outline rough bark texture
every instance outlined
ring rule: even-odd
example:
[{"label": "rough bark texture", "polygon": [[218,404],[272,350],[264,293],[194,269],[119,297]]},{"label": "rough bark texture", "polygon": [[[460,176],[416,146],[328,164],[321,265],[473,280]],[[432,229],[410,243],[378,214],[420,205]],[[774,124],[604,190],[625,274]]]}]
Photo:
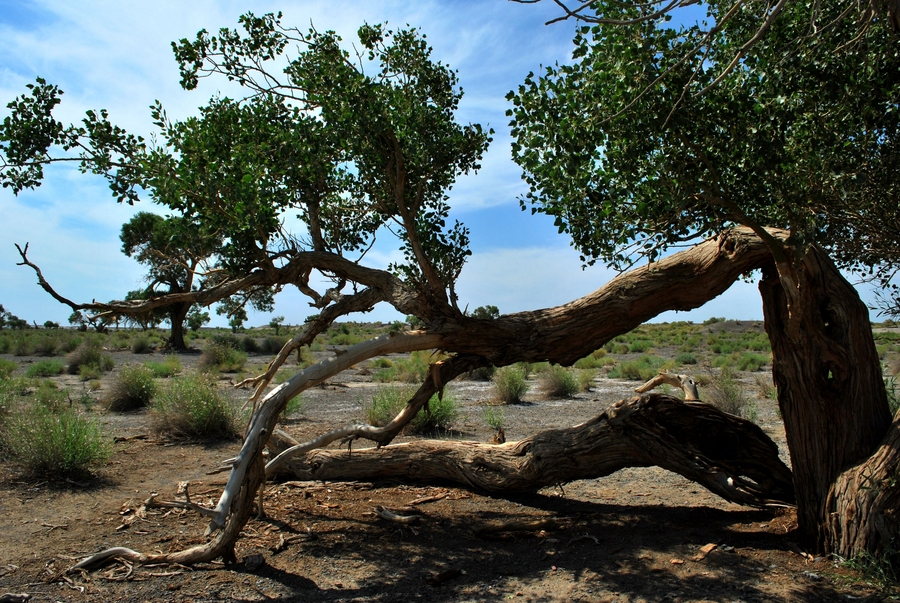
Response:
[{"label": "rough bark texture", "polygon": [[[791,472],[778,457],[777,447],[757,425],[700,402],[686,402],[663,394],[649,394],[619,402],[592,420],[572,428],[548,430],[518,442],[495,445],[472,442],[428,440],[354,451],[318,450],[282,463],[281,471],[293,479],[341,481],[384,479],[415,481],[434,480],[492,493],[524,492],[581,479],[601,477],[627,467],[659,466],[687,477],[729,501],[754,506],[794,504]],[[297,443],[278,431],[269,440],[270,451],[277,454]]]},{"label": "rough bark texture", "polygon": [[[845,280],[825,254],[812,247],[799,262],[797,296],[788,309],[787,298],[774,269],[765,268],[760,290],[762,294],[766,329],[773,349],[773,372],[791,456],[797,498],[799,528],[808,545],[822,552],[841,552],[847,549],[842,540],[850,534],[840,528],[846,518],[835,518],[829,513],[843,505],[829,502],[829,493],[843,471],[869,458],[885,437],[890,421],[880,365],[871,332],[867,309],[852,286]],[[844,495],[853,495],[850,480],[843,483]],[[873,531],[873,525],[857,525],[859,531]],[[867,513],[860,511],[857,516],[861,518]]]}]

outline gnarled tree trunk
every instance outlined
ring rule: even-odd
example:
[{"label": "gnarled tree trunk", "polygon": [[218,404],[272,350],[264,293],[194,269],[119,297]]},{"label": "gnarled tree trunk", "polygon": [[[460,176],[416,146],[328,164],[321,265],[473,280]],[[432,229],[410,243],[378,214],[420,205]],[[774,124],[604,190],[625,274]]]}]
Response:
[{"label": "gnarled tree trunk", "polygon": [[865,541],[872,551],[882,521],[893,511],[875,509],[862,489],[871,487],[861,475],[878,470],[885,477],[884,459],[898,457],[885,448],[879,459],[867,462],[884,439],[891,421],[878,357],[876,352],[867,310],[855,290],[842,276],[827,256],[816,248],[811,248],[799,261],[797,295],[789,309],[786,295],[774,269],[764,268],[760,289],[762,295],[766,327],[773,349],[773,372],[790,452],[797,498],[799,530],[809,545],[820,551],[849,556]]},{"label": "gnarled tree trunk", "polygon": [[[777,446],[757,425],[700,402],[687,402],[662,394],[648,394],[619,402],[591,420],[572,428],[547,430],[520,441],[497,445],[472,442],[427,440],[352,451],[316,450],[285,462],[279,469],[294,479],[340,481],[387,479],[415,482],[434,480],[492,493],[514,493],[535,491],[543,487],[605,476],[627,467],[658,466],[678,473],[731,502],[753,506],[790,505],[794,500],[790,469],[779,459]],[[270,450],[277,454],[296,444],[286,434],[275,432],[269,442]]]}]

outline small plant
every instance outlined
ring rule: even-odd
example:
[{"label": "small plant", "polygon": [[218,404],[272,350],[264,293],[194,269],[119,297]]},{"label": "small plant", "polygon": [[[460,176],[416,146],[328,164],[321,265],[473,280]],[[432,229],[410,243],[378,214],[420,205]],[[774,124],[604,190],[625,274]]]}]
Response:
[{"label": "small plant", "polygon": [[611,364],[615,364],[615,360],[607,356],[607,350],[602,348],[575,362],[574,368],[579,369],[598,369]]},{"label": "small plant", "polygon": [[393,364],[389,358],[380,357],[373,360],[370,365],[372,368],[383,369],[389,368],[393,367]]},{"label": "small plant", "polygon": [[305,405],[306,401],[302,396],[298,395],[289,400],[285,408],[279,416],[279,423],[285,423],[289,418],[302,412]]},{"label": "small plant", "polygon": [[88,340],[81,343],[77,348],[67,355],[66,360],[68,373],[74,375],[79,374],[81,366],[88,365],[95,365],[105,372],[113,369],[114,365],[114,361],[110,355],[101,353],[100,342]]},{"label": "small plant", "polygon": [[697,359],[692,353],[686,352],[682,352],[676,356],[675,360],[676,364],[680,366],[689,365],[694,365],[698,363]]},{"label": "small plant", "polygon": [[143,334],[139,334],[131,341],[131,351],[135,354],[143,354],[150,353],[152,349],[149,336]]},{"label": "small plant", "polygon": [[588,391],[592,385],[597,372],[596,370],[588,369],[575,369],[575,374],[578,385],[579,391],[582,392]]},{"label": "small plant", "polygon": [[499,431],[503,427],[504,419],[503,409],[496,406],[484,406],[482,409],[482,416],[485,424],[495,431]]},{"label": "small plant", "polygon": [[[427,404],[419,411],[405,429],[411,433],[431,433],[448,430],[459,417],[459,412],[456,400],[450,393],[446,392],[441,400],[437,394],[433,395]],[[376,426],[382,426],[387,424],[404,408],[415,392],[414,388],[388,386],[378,390],[373,397],[372,402],[364,408],[366,418],[369,423]]]},{"label": "small plant", "polygon": [[117,412],[125,412],[135,410],[149,405],[156,391],[156,387],[153,377],[153,373],[144,365],[136,364],[134,365],[125,365],[116,376],[104,399],[104,404],[109,410]]},{"label": "small plant", "polygon": [[526,380],[526,371],[522,366],[516,365],[499,368],[494,375],[493,382],[495,397],[499,402],[506,404],[513,404],[520,403],[528,388]]},{"label": "small plant", "polygon": [[636,360],[630,361],[625,361],[618,364],[608,373],[608,377],[613,378],[637,381],[646,381],[652,378],[658,374],[659,370],[670,368],[674,368],[674,363],[664,361],[661,357],[645,355]]},{"label": "small plant", "polygon": [[17,363],[13,361],[4,359],[0,359],[0,380],[6,380],[10,378],[13,373],[17,370]]},{"label": "small plant", "polygon": [[146,362],[145,365],[152,373],[155,378],[169,378],[183,371],[183,366],[181,361],[177,355],[167,355],[163,361],[154,361]]},{"label": "small plant", "polygon": [[214,369],[223,372],[237,372],[244,366],[247,360],[247,354],[239,351],[229,345],[221,343],[212,343],[206,347],[200,357],[199,362],[200,367],[207,370]]},{"label": "small plant", "polygon": [[707,387],[709,402],[724,412],[753,421],[757,418],[757,410],[755,404],[746,397],[740,383],[730,368],[722,368],[718,375],[713,377]]},{"label": "small plant", "polygon": [[392,366],[378,371],[372,376],[374,380],[382,383],[395,382],[415,383],[420,382],[424,379],[427,374],[429,365],[431,361],[432,352],[427,351],[418,351],[410,353],[409,358],[400,358],[392,362]]},{"label": "small plant", "polygon": [[79,376],[82,381],[87,381],[96,380],[100,378],[101,374],[100,368],[95,365],[82,365],[79,370]]},{"label": "small plant", "polygon": [[220,394],[214,382],[208,378],[197,374],[188,374],[171,380],[155,399],[152,406],[155,431],[178,437],[197,437],[201,438],[232,437],[238,434],[238,414],[231,402]]},{"label": "small plant", "polygon": [[61,374],[64,370],[65,366],[61,361],[55,360],[42,360],[30,365],[26,371],[26,376],[31,378],[40,377],[48,377]]},{"label": "small plant", "polygon": [[43,404],[34,404],[20,407],[10,412],[5,419],[6,426],[3,437],[4,445],[13,461],[25,468],[31,474],[55,478],[82,479],[88,476],[108,459],[112,452],[112,441],[104,435],[99,423],[76,413],[70,408],[51,409]]},{"label": "small plant", "polygon": [[561,366],[557,365],[552,365],[550,369],[540,374],[539,379],[539,388],[544,396],[548,398],[567,398],[572,396],[580,391],[580,386],[577,378],[572,372]]},{"label": "small plant", "polygon": [[59,389],[53,381],[47,380],[43,380],[38,387],[34,394],[36,403],[53,411],[62,410],[67,404],[69,400],[67,389]]}]

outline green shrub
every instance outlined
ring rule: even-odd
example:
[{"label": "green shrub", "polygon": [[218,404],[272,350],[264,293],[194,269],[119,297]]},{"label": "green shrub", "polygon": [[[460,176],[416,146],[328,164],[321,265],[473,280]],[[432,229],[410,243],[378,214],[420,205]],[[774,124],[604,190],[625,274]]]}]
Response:
[{"label": "green shrub", "polygon": [[270,336],[265,338],[259,346],[259,351],[268,354],[277,354],[284,346],[290,338],[285,336]]},{"label": "green shrub", "polygon": [[561,366],[557,365],[553,365],[548,370],[541,373],[538,379],[539,383],[539,388],[543,395],[548,398],[564,398],[572,396],[580,391],[580,386],[577,378],[572,372]]},{"label": "green shrub", "polygon": [[504,422],[504,414],[502,408],[494,406],[484,406],[482,409],[482,416],[485,423],[487,425],[495,431],[499,431],[502,427]]},{"label": "green shrub", "polygon": [[305,405],[306,401],[301,395],[297,395],[289,400],[285,408],[279,416],[279,422],[282,423],[286,422],[289,418],[302,412]]},{"label": "green shrub", "polygon": [[675,359],[676,364],[680,366],[687,365],[694,365],[698,363],[697,357],[690,353],[684,352],[677,355]]},{"label": "green shrub", "polygon": [[628,350],[629,353],[644,353],[652,347],[652,341],[646,340],[637,340],[632,342]]},{"label": "green shrub", "polygon": [[67,369],[68,373],[74,375],[78,374],[82,365],[94,365],[100,367],[103,355],[98,342],[90,340],[86,340],[66,356]]},{"label": "green shrub", "polygon": [[43,380],[40,384],[34,394],[35,401],[40,405],[54,411],[63,409],[67,405],[69,398],[67,389],[59,389],[53,381],[47,380]]},{"label": "green shrub", "polygon": [[674,368],[674,363],[665,361],[658,357],[645,355],[633,361],[625,361],[618,364],[609,372],[608,377],[637,381],[647,381],[657,375],[659,371],[665,368]]},{"label": "green shrub", "polygon": [[255,338],[248,336],[238,338],[240,348],[238,348],[247,354],[260,352],[260,347],[257,342]]},{"label": "green shrub", "polygon": [[212,343],[205,348],[199,359],[199,366],[204,369],[214,369],[223,372],[236,372],[243,368],[247,360],[247,354],[239,351],[229,345],[220,343]]},{"label": "green shrub", "polygon": [[173,378],[153,401],[153,425],[156,432],[178,437],[196,437],[200,438],[233,437],[238,434],[238,415],[237,410],[228,399],[220,394],[215,382],[209,378],[195,373]]},{"label": "green shrub", "polygon": [[180,359],[177,355],[167,355],[163,361],[149,361],[144,364],[152,373],[155,378],[167,378],[178,374],[184,369]]},{"label": "green shrub", "polygon": [[706,401],[712,404],[724,412],[750,420],[755,421],[758,413],[755,404],[744,394],[742,386],[730,368],[722,368],[718,375],[712,377],[707,387],[708,394]]},{"label": "green shrub", "polygon": [[393,382],[418,383],[422,381],[426,377],[433,352],[427,351],[417,351],[411,353],[409,358],[399,358],[392,362],[392,366],[378,371],[373,374],[373,380],[384,383]]},{"label": "green shrub", "polygon": [[61,361],[55,360],[42,360],[32,364],[26,371],[26,376],[31,378],[40,377],[48,377],[61,374],[64,370],[65,366]]},{"label": "green shrub", "polygon": [[575,369],[575,375],[578,385],[579,391],[584,392],[589,390],[597,373],[597,371],[593,369]]},{"label": "green shrub", "polygon": [[381,369],[394,367],[390,359],[383,357],[379,357],[372,361],[370,366],[373,368]]},{"label": "green shrub", "polygon": [[607,352],[603,347],[589,355],[575,362],[574,368],[579,369],[598,369],[611,364],[615,364],[615,360],[606,356]]},{"label": "green shrub", "polygon": [[101,372],[99,367],[95,365],[82,365],[79,370],[79,376],[82,381],[90,381],[99,379],[101,375]]},{"label": "green shrub", "polygon": [[12,341],[12,353],[16,356],[28,356],[32,354],[32,344],[30,340],[22,335]]},{"label": "green shrub", "polygon": [[150,353],[152,350],[149,336],[145,334],[138,334],[131,342],[131,351],[135,354],[141,354]]},{"label": "green shrub", "polygon": [[629,345],[613,341],[605,344],[604,348],[608,353],[615,354],[626,354],[630,351]]},{"label": "green shrub", "polygon": [[154,427],[157,432],[179,437],[196,437],[203,438],[232,437],[238,434],[238,413],[233,404],[219,393],[214,381],[197,374],[189,374],[171,379],[153,402],[152,409]]},{"label": "green shrub", "polygon": [[[455,397],[446,391],[440,400],[437,394],[433,395],[425,407],[421,409],[407,426],[406,431],[413,433],[432,433],[448,430],[460,415]],[[416,392],[415,388],[387,386],[379,389],[374,395],[371,403],[365,406],[364,410],[367,421],[374,426],[383,426],[389,423],[406,405]]]},{"label": "green shrub", "polygon": [[3,431],[4,446],[12,460],[23,467],[31,474],[55,478],[81,479],[90,476],[93,470],[102,465],[112,453],[112,440],[106,437],[98,423],[74,412],[70,407],[54,409],[42,404],[33,404],[19,407],[9,412],[5,419],[6,427]]},{"label": "green shrub", "polygon": [[149,405],[156,391],[156,387],[151,370],[140,364],[129,364],[121,368],[112,383],[104,399],[105,406],[111,411],[124,412],[135,410]]},{"label": "green shrub", "polygon": [[528,389],[528,385],[526,381],[526,368],[519,365],[513,365],[498,369],[492,378],[495,397],[498,401],[507,404],[511,404],[520,403]]},{"label": "green shrub", "polygon": [[0,359],[0,380],[5,380],[10,378],[13,373],[17,370],[18,367],[17,362],[5,359]]},{"label": "green shrub", "polygon": [[58,340],[56,334],[51,334],[45,335],[41,334],[35,336],[32,342],[32,354],[38,356],[54,356],[58,347]]}]

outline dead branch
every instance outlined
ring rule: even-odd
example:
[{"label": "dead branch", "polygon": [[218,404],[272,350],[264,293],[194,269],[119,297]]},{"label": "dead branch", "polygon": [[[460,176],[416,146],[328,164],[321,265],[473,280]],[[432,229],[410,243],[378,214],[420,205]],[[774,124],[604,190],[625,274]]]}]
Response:
[{"label": "dead branch", "polygon": [[672,374],[665,371],[660,371],[659,374],[644,384],[634,389],[635,393],[645,393],[650,391],[663,384],[676,387],[683,390],[686,401],[700,401],[697,383],[688,375]]}]

